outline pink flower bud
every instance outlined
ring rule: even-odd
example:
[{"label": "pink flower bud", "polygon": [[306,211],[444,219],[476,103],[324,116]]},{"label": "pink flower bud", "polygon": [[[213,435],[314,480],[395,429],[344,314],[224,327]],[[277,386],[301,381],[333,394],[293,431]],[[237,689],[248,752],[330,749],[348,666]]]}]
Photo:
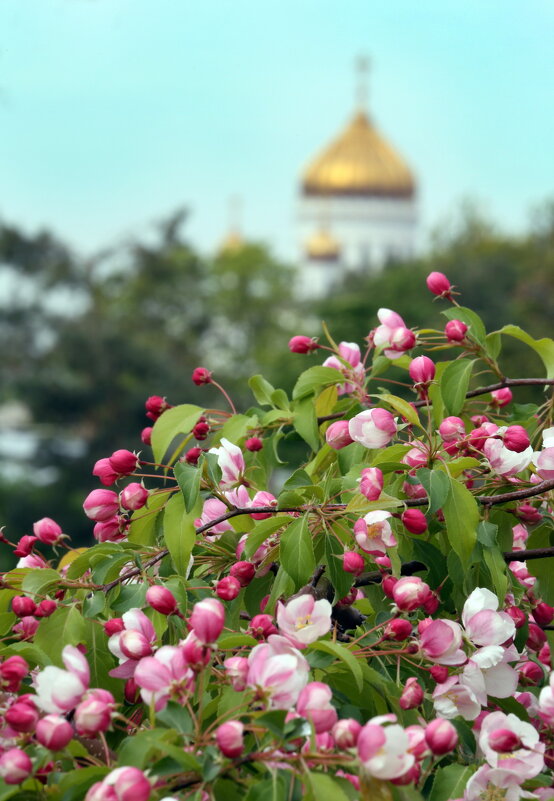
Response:
[{"label": "pink flower bud", "polygon": [[[224,625],[225,617],[225,610],[223,606],[217,599],[211,598],[207,598],[195,604],[189,621],[191,627],[199,641],[203,644],[209,644],[215,642],[220,635]],[[235,580],[236,582],[240,589],[240,584]]]},{"label": "pink flower bud", "polygon": [[121,449],[114,452],[109,458],[110,464],[118,475],[124,476],[132,474],[138,467],[140,462],[137,454],[125,449]]},{"label": "pink flower bud", "polygon": [[151,787],[150,783],[142,771],[134,767],[124,767],[117,769],[117,777],[113,785],[116,795],[118,801],[147,801],[150,797]]},{"label": "pink flower bud", "polygon": [[44,517],[33,524],[33,534],[43,543],[49,545],[53,545],[58,543],[62,536],[62,529],[54,520]]},{"label": "pink flower bud", "polygon": [[237,579],[242,587],[246,587],[251,582],[255,575],[256,569],[253,563],[246,561],[239,561],[232,566],[230,570],[230,576],[231,576]]},{"label": "pink flower bud", "polygon": [[140,484],[136,482],[133,482],[125,487],[120,494],[120,503],[123,508],[129,510],[138,510],[144,506],[149,496],[148,490]]},{"label": "pink flower bud", "polygon": [[393,599],[398,607],[403,611],[412,611],[423,605],[428,598],[431,592],[429,586],[420,578],[416,576],[400,578],[393,587]]},{"label": "pink flower bud", "polygon": [[383,489],[384,480],[382,471],[378,467],[362,468],[359,488],[361,493],[370,501],[378,500]]},{"label": "pink flower bud", "polygon": [[171,591],[166,587],[158,585],[151,585],[146,592],[146,602],[155,610],[164,615],[170,615],[175,614],[178,610],[177,600]]},{"label": "pink flower bud", "polygon": [[58,751],[64,749],[74,736],[71,724],[63,717],[54,714],[50,714],[39,720],[36,726],[36,738],[40,744],[52,751]]},{"label": "pink flower bud", "polygon": [[403,483],[402,490],[406,494],[408,498],[415,499],[421,499],[427,497],[427,493],[423,485],[418,483],[414,484],[407,481]]},{"label": "pink flower bud", "polygon": [[190,631],[185,640],[181,642],[184,657],[187,664],[193,671],[200,672],[210,661],[212,653],[210,647],[200,642],[194,631]]},{"label": "pink flower bud", "polygon": [[547,666],[550,670],[552,669],[551,660],[551,656],[550,647],[547,641],[536,654],[538,658],[542,664]]},{"label": "pink flower bud", "polygon": [[333,422],[327,429],[325,435],[327,444],[335,450],[339,450],[353,443],[354,440],[351,437],[349,431],[349,422],[345,420]]},{"label": "pink flower bud", "polygon": [[541,601],[533,610],[533,616],[536,622],[541,626],[545,626],[550,624],[554,618],[554,608],[551,606]]},{"label": "pink flower bud", "polygon": [[129,678],[125,684],[124,691],[124,695],[125,701],[129,704],[134,705],[139,700],[140,689],[136,682],[133,678]]},{"label": "pink flower bud", "polygon": [[489,733],[487,738],[488,746],[494,751],[498,753],[510,753],[522,747],[521,741],[518,735],[512,730],[499,728]]},{"label": "pink flower bud", "polygon": [[112,705],[93,697],[87,698],[78,705],[75,710],[74,719],[76,730],[79,735],[86,737],[93,737],[100,732],[106,731],[109,727],[111,722],[112,709]]},{"label": "pink flower bud", "polygon": [[10,706],[5,715],[5,719],[11,728],[20,733],[26,733],[34,731],[39,717],[39,713],[34,703],[29,699],[20,699]]},{"label": "pink flower bud", "polygon": [[399,705],[404,710],[414,709],[422,703],[424,695],[423,689],[414,676],[407,679],[407,680],[399,701]]},{"label": "pink flower bud", "polygon": [[425,729],[425,739],[434,756],[441,756],[454,750],[458,743],[458,735],[456,729],[450,721],[438,718],[429,723]]},{"label": "pink flower bud", "polygon": [[296,706],[298,714],[310,721],[313,725],[316,733],[328,732],[334,725],[337,721],[337,714],[335,708],[331,705],[332,692],[329,686],[321,682],[310,682],[300,692]]},{"label": "pink flower bud", "polygon": [[439,433],[444,442],[449,442],[458,440],[466,434],[465,424],[461,418],[455,416],[451,416],[444,419],[439,426]]},{"label": "pink flower bud", "polygon": [[112,619],[105,621],[103,625],[106,634],[109,638],[114,634],[121,632],[125,629],[125,625],[122,618],[112,618]]},{"label": "pink flower bud", "polygon": [[519,504],[516,508],[516,514],[519,519],[526,523],[535,524],[542,521],[542,515],[540,511],[529,503],[525,502],[526,503]]},{"label": "pink flower bud", "polygon": [[501,408],[509,404],[512,400],[513,396],[511,390],[506,387],[491,392],[491,397],[492,399],[490,403],[493,407],[494,406]]},{"label": "pink flower bud", "polygon": [[293,353],[306,354],[312,352],[320,347],[315,339],[301,335],[292,337],[288,344],[289,350]]},{"label": "pink flower bud", "polygon": [[230,601],[237,597],[240,591],[241,587],[240,581],[233,576],[227,576],[218,581],[215,587],[215,592],[217,596],[223,600]]},{"label": "pink flower bud", "polygon": [[393,593],[394,587],[399,580],[393,576],[389,575],[383,578],[382,583],[382,588],[384,593],[388,598],[393,599]]},{"label": "pink flower bud", "polygon": [[393,620],[388,622],[385,627],[383,632],[383,636],[385,639],[400,642],[406,640],[412,633],[413,627],[411,622],[402,618],[396,618]]},{"label": "pink flower bud", "polygon": [[517,453],[520,453],[526,450],[530,445],[530,440],[526,430],[521,425],[512,425],[507,428],[503,436],[503,443],[506,448]]},{"label": "pink flower bud", "polygon": [[337,721],[333,727],[331,732],[337,747],[342,750],[346,749],[355,748],[359,734],[362,728],[361,724],[353,718],[346,718]]},{"label": "pink flower bud", "polygon": [[435,364],[431,359],[425,356],[419,356],[411,360],[409,368],[409,374],[415,384],[419,384],[428,385],[435,378]]},{"label": "pink flower bud", "polygon": [[251,452],[255,452],[260,451],[263,447],[263,440],[258,437],[252,437],[245,440],[244,446],[247,450]]},{"label": "pink flower bud", "polygon": [[38,620],[31,616],[26,616],[21,618],[19,622],[13,626],[12,630],[24,640],[31,639],[37,631],[39,624]]},{"label": "pink flower bud", "polygon": [[119,643],[119,647],[122,653],[129,659],[138,660],[152,653],[152,649],[151,644],[147,638],[140,631],[133,629],[128,629],[121,632]]},{"label": "pink flower bud", "polygon": [[200,418],[200,419],[192,429],[192,434],[196,440],[201,441],[206,439],[210,431],[210,426],[208,422],[204,418]]},{"label": "pink flower bud", "polygon": [[198,367],[193,370],[192,376],[192,380],[195,385],[199,386],[204,384],[208,384],[212,382],[212,373],[206,368],[202,367]]},{"label": "pink flower bud", "polygon": [[106,486],[112,486],[118,478],[118,474],[111,465],[110,459],[106,457],[96,461],[92,471],[93,475],[99,478],[100,482]]},{"label": "pink flower bud", "polygon": [[19,691],[22,679],[29,673],[29,666],[25,660],[20,655],[15,655],[7,658],[4,662],[0,664],[0,687],[8,692],[15,693]]},{"label": "pink flower bud", "polygon": [[140,435],[142,443],[150,447],[151,443],[151,439],[153,427],[149,426],[143,428]]},{"label": "pink flower bud", "polygon": [[446,323],[444,331],[447,339],[451,342],[462,342],[465,338],[468,328],[466,324],[456,318]]},{"label": "pink flower bud", "polygon": [[439,599],[436,594],[431,592],[423,604],[423,609],[426,614],[430,615],[434,614],[437,610],[439,605]]},{"label": "pink flower bud", "polygon": [[440,684],[445,682],[448,677],[448,667],[440,665],[434,665],[430,670],[430,674],[436,682]]},{"label": "pink flower bud", "polygon": [[240,721],[229,721],[219,726],[216,731],[216,739],[217,745],[222,754],[227,757],[232,758],[240,756],[244,749],[244,742],[243,738],[244,726]]},{"label": "pink flower bud", "polygon": [[203,451],[200,447],[193,447],[187,451],[184,457],[184,461],[189,464],[196,465]]},{"label": "pink flower bud", "polygon": [[90,492],[83,504],[84,511],[88,518],[99,522],[104,521],[116,514],[119,508],[119,502],[117,494],[109,490],[97,489]]},{"label": "pink flower bud", "polygon": [[401,520],[406,529],[411,533],[415,535],[423,534],[427,529],[427,521],[425,515],[419,509],[409,508],[404,511],[401,516]]},{"label": "pink flower bud", "polygon": [[343,554],[343,570],[356,576],[358,576],[364,571],[365,561],[361,555],[354,551],[348,551]]},{"label": "pink flower bud", "polygon": [[495,424],[487,422],[471,431],[468,438],[469,444],[474,448],[481,451],[485,444],[486,440],[494,435],[499,428]]},{"label": "pink flower bud", "polygon": [[23,535],[20,539],[16,547],[13,552],[15,556],[24,557],[28,556],[32,552],[34,544],[39,539],[36,537],[28,535]]},{"label": "pink flower bud", "polygon": [[526,647],[534,651],[539,651],[546,642],[546,636],[544,632],[540,627],[533,623],[529,623],[529,629],[528,638],[526,642]]},{"label": "pink flower bud", "polygon": [[151,396],[145,401],[146,415],[149,419],[156,421],[160,417],[163,412],[172,407],[166,400],[165,397],[157,396]]},{"label": "pink flower bud", "polygon": [[529,660],[519,667],[518,671],[521,683],[527,685],[537,685],[541,683],[544,677],[544,671],[536,662]]},{"label": "pink flower bud", "polygon": [[248,633],[255,637],[257,639],[263,640],[267,639],[270,635],[279,633],[278,631],[271,616],[267,614],[260,614],[253,617],[248,628]]},{"label": "pink flower bud", "polygon": [[29,616],[34,614],[36,609],[36,604],[32,598],[25,596],[16,596],[12,598],[12,611],[16,616],[21,617]]},{"label": "pink flower bud", "polygon": [[0,776],[6,784],[11,785],[20,784],[32,774],[32,763],[28,755],[22,750],[18,748],[11,748],[4,752],[0,757]]},{"label": "pink flower bud", "polygon": [[231,657],[225,660],[224,665],[227,674],[235,691],[242,691],[246,688],[248,671],[249,669],[248,659],[245,657]]},{"label": "pink flower bud", "polygon": [[125,516],[116,515],[108,519],[95,524],[93,531],[93,535],[98,542],[104,542],[109,541],[116,542],[125,538],[130,522]]},{"label": "pink flower bud", "polygon": [[393,415],[385,409],[377,408],[363,410],[349,421],[349,431],[352,438],[367,448],[373,449],[382,448],[389,444],[397,430],[397,427]]},{"label": "pink flower bud", "polygon": [[527,622],[527,617],[525,613],[519,607],[513,606],[508,606],[504,611],[511,617],[514,622],[516,629],[522,627]]},{"label": "pink flower bud", "polygon": [[437,271],[433,271],[426,277],[426,283],[429,290],[434,294],[438,296],[449,297],[453,288],[448,279],[443,273]]}]

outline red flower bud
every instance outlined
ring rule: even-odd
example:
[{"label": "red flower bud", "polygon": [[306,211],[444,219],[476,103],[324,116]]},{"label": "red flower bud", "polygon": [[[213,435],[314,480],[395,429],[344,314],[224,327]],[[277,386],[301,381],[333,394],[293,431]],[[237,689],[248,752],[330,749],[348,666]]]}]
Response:
[{"label": "red flower bud", "polygon": [[541,522],[542,518],[542,515],[540,511],[529,503],[526,502],[518,505],[516,508],[516,514],[519,519],[526,523],[533,524]]},{"label": "red flower bud", "polygon": [[489,733],[488,738],[488,744],[491,749],[498,753],[509,753],[519,749],[522,745],[520,738],[515,732],[509,729],[496,729]]},{"label": "red flower bud", "polygon": [[25,596],[16,596],[12,598],[12,612],[18,617],[23,617],[33,615],[36,609],[36,604],[32,598]]},{"label": "red flower bud", "polygon": [[25,660],[20,655],[15,655],[10,657],[0,664],[0,687],[8,692],[15,693],[19,691],[22,679],[29,673],[29,666]]},{"label": "red flower bud", "polygon": [[550,624],[554,618],[554,608],[551,606],[543,602],[541,602],[534,608],[533,612],[533,616],[536,622],[541,626],[545,626]]},{"label": "red flower bud", "polygon": [[29,535],[23,535],[20,539],[16,547],[13,552],[15,556],[23,557],[28,556],[32,552],[34,544],[38,539],[37,537]]},{"label": "red flower bud", "polygon": [[406,529],[411,533],[417,535],[423,534],[427,529],[427,521],[425,515],[419,509],[409,508],[404,511],[401,516],[401,520]]},{"label": "red flower bud", "polygon": [[271,634],[276,634],[278,630],[274,624],[271,616],[267,614],[260,614],[253,617],[248,628],[248,632],[257,639],[267,639]]},{"label": "red flower bud", "polygon": [[216,731],[216,740],[219,749],[224,756],[232,758],[237,757],[241,754],[244,748],[243,735],[244,727],[242,723],[238,721],[228,721],[218,727]]},{"label": "red flower bud", "polygon": [[141,434],[141,440],[145,445],[150,446],[151,444],[151,438],[153,427],[149,426],[142,429]]},{"label": "red flower bud", "polygon": [[211,383],[211,379],[212,373],[206,368],[202,367],[198,367],[193,370],[192,376],[192,380],[194,384],[198,386]]},{"label": "red flower bud", "polygon": [[55,611],[57,607],[57,603],[53,600],[47,599],[43,599],[38,605],[34,613],[36,617],[42,618],[43,617],[49,617]]},{"label": "red flower bud", "polygon": [[433,361],[429,358],[425,356],[419,356],[411,360],[409,368],[409,374],[415,384],[419,384],[428,385],[434,378],[436,369]]},{"label": "red flower bud", "polygon": [[462,342],[465,338],[468,328],[466,324],[459,320],[455,319],[449,321],[445,326],[444,332],[448,340],[452,342]]},{"label": "red flower bud", "polygon": [[151,585],[146,592],[146,602],[155,610],[164,615],[168,615],[175,614],[178,610],[177,600],[171,591],[166,587],[159,585]]},{"label": "red flower bud", "polygon": [[426,283],[429,290],[434,294],[438,296],[450,297],[449,296],[453,287],[448,279],[442,272],[433,271],[426,277]]},{"label": "red flower bud", "polygon": [[49,545],[53,545],[58,543],[62,536],[62,529],[55,521],[49,518],[43,518],[33,524],[33,534],[43,543]]},{"label": "red flower bud", "polygon": [[112,486],[118,478],[118,473],[112,466],[108,457],[96,461],[92,471],[92,474],[97,477],[104,486]]},{"label": "red flower bud", "polygon": [[118,475],[123,476],[132,474],[139,467],[139,459],[137,455],[125,449],[120,449],[112,454],[109,458],[109,463]]},{"label": "red flower bud", "polygon": [[546,642],[546,636],[542,629],[534,623],[529,623],[529,631],[528,638],[526,642],[526,647],[534,651],[539,651]]},{"label": "red flower bud", "polygon": [[201,441],[206,439],[210,430],[210,425],[204,420],[200,420],[194,427],[192,430],[193,435],[196,440]]},{"label": "red flower bud", "polygon": [[491,400],[490,405],[495,406],[500,408],[505,406],[509,404],[512,400],[513,396],[511,390],[506,387],[491,392]]},{"label": "red flower bud", "polygon": [[126,628],[122,619],[123,618],[113,618],[103,623],[104,630],[108,637],[112,636],[114,634],[121,632]]},{"label": "red flower bud", "polygon": [[437,756],[441,756],[455,749],[458,743],[458,735],[456,729],[450,721],[439,718],[436,718],[427,725],[425,729],[425,739],[433,754]]},{"label": "red flower bud", "polygon": [[404,710],[412,709],[417,707],[422,703],[424,695],[423,689],[414,676],[407,679],[406,684],[399,700],[400,707]]},{"label": "red flower bud", "polygon": [[293,353],[306,354],[312,352],[320,347],[316,340],[306,336],[299,335],[292,337],[288,344],[289,350]]},{"label": "red flower bud", "polygon": [[184,457],[184,461],[189,464],[196,465],[203,451],[200,447],[193,447],[187,451]]},{"label": "red flower bud", "polygon": [[438,665],[434,665],[430,670],[430,674],[437,683],[444,683],[448,677],[448,669],[446,666]]},{"label": "red flower bud", "polygon": [[124,509],[131,510],[137,510],[143,507],[146,503],[150,494],[147,489],[137,482],[133,482],[123,489],[119,496],[121,505]]},{"label": "red flower bud", "polygon": [[536,662],[529,660],[519,667],[518,671],[521,683],[525,685],[537,685],[541,683],[544,677],[544,671]]},{"label": "red flower bud", "polygon": [[256,570],[255,566],[251,562],[245,561],[239,561],[232,566],[230,570],[230,576],[231,576],[237,579],[242,587],[248,586],[254,577]]},{"label": "red flower bud", "polygon": [[98,522],[102,522],[115,515],[119,508],[119,499],[115,492],[108,490],[97,489],[92,491],[84,501],[83,506],[86,515],[91,519]]},{"label": "red flower bud", "polygon": [[260,451],[263,447],[263,441],[258,437],[251,437],[246,440],[244,445],[245,445],[246,450],[253,452]]},{"label": "red flower bud", "polygon": [[520,453],[526,450],[530,445],[530,440],[526,430],[521,425],[513,425],[508,427],[503,436],[503,443],[506,448],[514,452]]},{"label": "red flower bud", "polygon": [[383,578],[382,583],[382,588],[385,595],[391,599],[393,598],[393,590],[395,585],[398,581],[398,579],[390,575],[388,575]]},{"label": "red flower bud", "polygon": [[34,731],[40,716],[37,708],[33,702],[29,699],[20,699],[10,706],[5,715],[5,719],[11,728],[20,733],[26,733]]},{"label": "red flower bud", "polygon": [[504,610],[512,619],[516,628],[521,628],[527,622],[527,617],[525,613],[519,607],[513,606],[509,606]]},{"label": "red flower bud", "polygon": [[151,396],[145,401],[146,415],[149,419],[156,421],[160,417],[163,412],[172,407],[166,400],[165,397],[157,396]]},{"label": "red flower bud", "polygon": [[241,585],[238,579],[233,576],[227,576],[217,582],[215,589],[216,595],[223,600],[232,600],[237,597],[241,589]]},{"label": "red flower bud", "polygon": [[343,570],[356,576],[358,576],[363,572],[365,564],[364,558],[358,553],[354,551],[348,551],[343,554]]},{"label": "red flower bud", "polygon": [[38,722],[36,728],[36,738],[40,744],[52,751],[58,751],[64,749],[73,738],[74,734],[72,725],[64,718],[53,714],[47,715]]},{"label": "red flower bud", "polygon": [[339,450],[353,443],[353,440],[349,432],[349,425],[348,421],[343,420],[332,423],[325,432],[326,441],[329,446],[335,450]]},{"label": "red flower bud", "polygon": [[405,640],[412,634],[413,628],[412,624],[408,620],[401,618],[397,618],[388,622],[384,628],[383,635],[385,639],[400,642]]}]

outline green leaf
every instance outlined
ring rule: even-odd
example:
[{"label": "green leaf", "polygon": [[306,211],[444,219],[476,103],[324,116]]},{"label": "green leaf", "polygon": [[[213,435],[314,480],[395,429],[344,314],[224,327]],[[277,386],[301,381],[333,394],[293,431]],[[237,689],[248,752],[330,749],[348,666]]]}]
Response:
[{"label": "green leaf", "polygon": [[200,407],[189,404],[181,404],[165,411],[154,424],[151,437],[153,454],[156,462],[160,463],[174,438],[180,434],[189,434],[204,410]]},{"label": "green leaf", "polygon": [[183,494],[173,495],[165,507],[163,523],[164,540],[176,569],[179,574],[185,576],[188,570],[190,556],[196,540],[196,533],[194,525],[195,512],[187,513],[185,510]]},{"label": "green leaf", "polygon": [[258,417],[241,414],[235,414],[226,421],[218,433],[218,442],[224,437],[235,444],[246,436],[249,430],[256,427],[258,423]]},{"label": "green leaf", "polygon": [[317,397],[315,401],[316,413],[318,417],[322,417],[331,414],[333,411],[338,399],[338,393],[336,385],[332,385],[323,390]]},{"label": "green leaf", "polygon": [[446,767],[439,767],[435,774],[431,792],[429,796],[429,801],[446,801],[453,799],[461,798],[469,780],[474,772],[473,766],[465,766],[457,764],[452,764]]},{"label": "green leaf", "polygon": [[507,570],[506,562],[496,545],[493,547],[483,547],[483,559],[490,572],[493,584],[493,589],[499,598],[504,598],[506,594],[508,585]]},{"label": "green leaf", "polygon": [[474,361],[475,360],[461,359],[450,363],[445,369],[440,380],[440,386],[441,394],[446,410],[449,415],[458,415],[464,406],[465,398],[468,388]]},{"label": "green leaf", "polygon": [[175,729],[180,732],[186,734],[192,733],[193,729],[192,719],[187,709],[180,704],[170,701],[164,709],[156,712],[156,720],[160,721],[170,728]]},{"label": "green leaf", "polygon": [[469,332],[472,338],[482,346],[485,346],[486,336],[486,330],[483,322],[479,316],[472,310],[466,307],[458,306],[440,312],[449,320],[456,319],[460,320],[468,326]]},{"label": "green leaf", "polygon": [[95,783],[101,781],[106,776],[110,769],[107,767],[81,767],[77,770],[72,770],[61,777],[58,786],[61,796],[62,801],[82,801],[90,787]]},{"label": "green leaf", "polygon": [[39,569],[33,569],[28,572],[23,579],[22,584],[22,591],[32,596],[38,596],[37,601],[42,596],[47,595],[50,589],[56,588],[60,580],[60,576],[55,570],[44,568]]},{"label": "green leaf", "polygon": [[397,508],[403,506],[403,502],[383,492],[377,501],[369,501],[365,496],[360,493],[356,493],[349,502],[344,513],[355,513],[363,516],[373,510],[388,510]]},{"label": "green leaf", "polygon": [[282,565],[281,565],[278,570],[277,574],[273,583],[268,601],[264,610],[265,613],[269,614],[273,614],[276,603],[282,596],[287,598],[294,592],[295,586],[293,579],[288,574]]},{"label": "green leaf", "polygon": [[332,534],[325,535],[325,557],[327,565],[328,576],[335,591],[335,602],[345,597],[353,584],[354,576],[343,569],[343,563],[342,556],[344,552],[344,548]]},{"label": "green leaf", "polygon": [[307,443],[314,452],[318,451],[320,444],[319,430],[316,415],[314,400],[311,396],[305,398],[296,402],[293,424],[296,431]]},{"label": "green leaf", "polygon": [[356,658],[346,646],[336,642],[324,640],[320,640],[310,646],[310,650],[322,651],[331,654],[340,660],[350,671],[359,690],[361,690],[363,685],[363,678],[362,667]]},{"label": "green leaf", "polygon": [[317,365],[309,368],[300,375],[293,390],[293,399],[298,400],[307,396],[313,393],[320,388],[325,386],[338,384],[343,382],[344,378],[339,370],[332,368]]},{"label": "green leaf", "polygon": [[292,523],[280,537],[280,560],[284,569],[294,582],[297,589],[305,584],[314,572],[315,566],[315,559],[312,538],[308,523],[308,516],[304,515]]},{"label": "green leaf", "polygon": [[253,376],[249,379],[248,384],[257,402],[262,406],[266,405],[273,406],[272,395],[275,391],[275,389],[262,375],[258,374]]},{"label": "green leaf", "polygon": [[480,518],[477,502],[467,488],[455,479],[450,479],[450,493],[442,507],[445,519],[448,539],[455,553],[459,556],[462,563],[467,564],[477,539],[476,529]]},{"label": "green leaf", "polygon": [[421,425],[417,411],[406,400],[391,394],[384,393],[377,395],[381,400],[390,406],[410,423],[417,426],[421,427]]},{"label": "green leaf", "polygon": [[344,792],[339,784],[330,774],[318,773],[310,771],[304,774],[305,782],[309,791],[307,796],[303,797],[308,801],[349,801],[348,797]]},{"label": "green leaf", "polygon": [[173,745],[171,741],[176,738],[173,731],[165,729],[142,730],[124,739],[119,748],[119,760],[120,764],[143,768],[153,762],[156,752],[174,759],[186,770],[199,771],[200,767],[197,759],[191,754],[185,751],[179,746]]},{"label": "green leaf", "polygon": [[244,550],[244,558],[249,559],[269,536],[283,526],[288,524],[294,519],[287,515],[280,514],[258,522],[250,532],[247,539]]},{"label": "green leaf", "polygon": [[86,623],[76,606],[60,607],[50,616],[41,620],[34,638],[34,644],[50,657],[54,663],[61,665],[61,651],[65,645],[77,645],[84,642],[86,631]]},{"label": "green leaf", "polygon": [[435,469],[421,468],[416,471],[416,477],[426,490],[429,500],[428,514],[432,514],[442,507],[448,496],[450,491],[450,479],[444,472]]},{"label": "green leaf", "polygon": [[541,358],[546,368],[547,378],[554,378],[554,341],[550,338],[535,339],[517,325],[505,325],[496,333],[509,335],[523,342],[533,349]]},{"label": "green leaf", "polygon": [[128,541],[140,545],[154,545],[156,540],[156,530],[159,519],[159,512],[168,499],[168,495],[164,493],[150,495],[145,506],[134,512],[131,518],[131,525],[129,530]]},{"label": "green leaf", "polygon": [[174,466],[174,474],[182,493],[186,511],[191,512],[197,502],[199,495],[202,470],[197,466],[191,465],[184,462],[177,462]]}]

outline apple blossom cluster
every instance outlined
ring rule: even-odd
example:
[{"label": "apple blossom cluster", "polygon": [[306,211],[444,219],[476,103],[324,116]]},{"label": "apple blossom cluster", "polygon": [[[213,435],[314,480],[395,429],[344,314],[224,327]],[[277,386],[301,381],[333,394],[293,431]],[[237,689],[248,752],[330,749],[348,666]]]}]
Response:
[{"label": "apple blossom cluster", "polygon": [[[2,532],[3,548],[16,559],[0,585],[0,790],[3,797],[48,798],[52,801],[217,801],[270,794],[274,801],[321,797],[485,801],[554,798],[554,674],[551,653],[554,631],[552,492],[554,488],[553,341],[533,339],[512,325],[488,335],[476,313],[458,304],[456,290],[441,272],[428,275],[428,290],[447,305],[444,330],[416,330],[395,311],[381,307],[363,345],[296,335],[289,342],[290,353],[316,361],[301,373],[290,396],[257,375],[249,381],[255,404],[240,414],[210,368],[196,367],[191,382],[223,397],[224,409],[170,403],[162,396],[149,396],[144,407],[149,424],[139,435],[143,450],[118,449],[92,466],[99,484],[83,501],[83,512],[92,523],[89,547],[76,547],[59,523],[45,516],[14,543]],[[517,403],[518,378],[507,378],[498,360],[503,336],[517,336],[543,358],[547,378],[525,379],[545,393],[536,405]],[[280,445],[284,437],[304,444],[306,461],[286,467]]]}]

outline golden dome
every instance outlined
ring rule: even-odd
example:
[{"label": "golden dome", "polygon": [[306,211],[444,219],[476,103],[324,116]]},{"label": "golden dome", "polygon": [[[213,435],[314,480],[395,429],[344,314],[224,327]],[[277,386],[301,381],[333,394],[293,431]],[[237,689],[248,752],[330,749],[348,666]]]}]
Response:
[{"label": "golden dome", "polygon": [[321,228],[315,233],[314,233],[306,243],[305,250],[307,256],[310,260],[325,261],[337,261],[340,255],[340,244],[325,228]]},{"label": "golden dome", "polygon": [[219,254],[235,253],[241,250],[245,245],[245,241],[239,231],[235,229],[231,229],[221,243],[219,250]]},{"label": "golden dome", "polygon": [[302,185],[303,194],[309,196],[353,196],[412,197],[415,191],[415,180],[406,162],[377,131],[364,111],[358,111],[342,133],[310,164],[303,174]]}]

